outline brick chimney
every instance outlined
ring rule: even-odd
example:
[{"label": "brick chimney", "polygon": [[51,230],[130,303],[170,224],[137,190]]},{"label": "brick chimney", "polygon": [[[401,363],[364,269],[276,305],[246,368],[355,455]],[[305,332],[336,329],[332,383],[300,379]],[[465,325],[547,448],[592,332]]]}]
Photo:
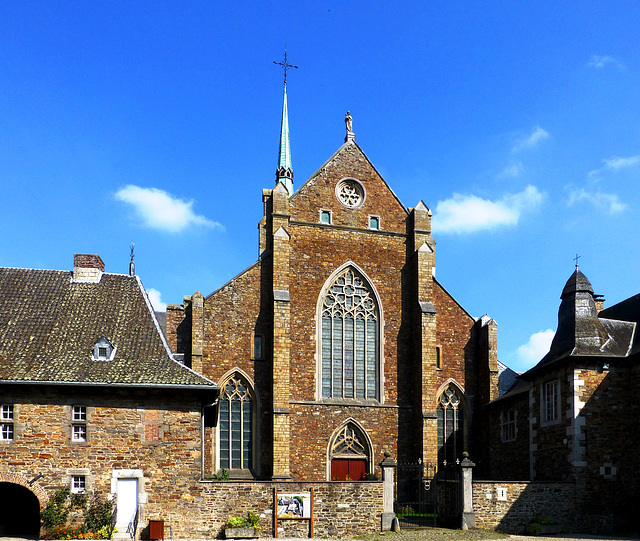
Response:
[{"label": "brick chimney", "polygon": [[104,263],[99,255],[89,254],[74,254],[74,259],[73,282],[84,282],[99,283],[105,268]]}]

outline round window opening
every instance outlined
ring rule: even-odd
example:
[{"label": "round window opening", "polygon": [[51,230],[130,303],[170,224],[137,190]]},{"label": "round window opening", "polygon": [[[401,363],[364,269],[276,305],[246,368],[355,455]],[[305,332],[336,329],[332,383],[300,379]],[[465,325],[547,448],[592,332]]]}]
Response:
[{"label": "round window opening", "polygon": [[345,206],[349,208],[357,208],[361,206],[365,198],[365,192],[363,186],[356,179],[344,179],[339,182],[336,188],[336,195],[340,202]]}]

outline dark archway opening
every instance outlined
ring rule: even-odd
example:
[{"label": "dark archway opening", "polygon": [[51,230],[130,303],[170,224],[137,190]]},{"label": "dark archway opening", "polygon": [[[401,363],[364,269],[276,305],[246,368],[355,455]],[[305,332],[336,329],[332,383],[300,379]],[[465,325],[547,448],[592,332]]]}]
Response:
[{"label": "dark archway opening", "polygon": [[40,530],[40,508],[38,499],[33,492],[23,486],[12,483],[4,482],[0,482],[0,537],[17,537],[34,539],[38,539]]}]

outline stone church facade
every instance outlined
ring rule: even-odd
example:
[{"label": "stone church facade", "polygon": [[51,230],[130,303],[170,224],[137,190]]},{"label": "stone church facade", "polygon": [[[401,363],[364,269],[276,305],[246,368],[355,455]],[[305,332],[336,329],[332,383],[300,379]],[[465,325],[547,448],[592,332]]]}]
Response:
[{"label": "stone church facade", "polygon": [[[485,447],[482,406],[498,396],[496,325],[489,317],[472,318],[435,277],[435,242],[431,234],[431,212],[421,200],[413,209],[404,206],[359,147],[348,122],[345,143],[294,193],[289,157],[281,155],[276,188],[263,190],[264,213],[259,224],[259,259],[226,284],[206,296],[199,292],[185,298],[183,305],[169,305],[167,315],[167,336],[173,351],[184,354],[185,364],[220,385],[220,403],[208,420],[204,465],[209,476],[226,470],[232,478],[315,481],[374,478],[380,474],[379,465],[387,450],[397,460],[455,464],[465,450],[482,463],[480,450]],[[283,139],[288,153],[288,121],[283,114]]]}]

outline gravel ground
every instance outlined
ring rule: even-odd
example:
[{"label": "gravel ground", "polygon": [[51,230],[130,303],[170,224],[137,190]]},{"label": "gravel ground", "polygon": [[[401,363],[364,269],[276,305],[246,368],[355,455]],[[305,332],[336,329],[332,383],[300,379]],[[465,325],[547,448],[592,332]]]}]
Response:
[{"label": "gravel ground", "polygon": [[609,541],[615,541],[637,539],[629,537],[616,537],[590,536],[583,534],[566,534],[550,537],[533,537],[502,534],[496,532],[481,530],[470,530],[466,531],[437,528],[425,528],[427,529],[405,530],[398,533],[386,532],[356,537],[358,541],[393,541],[428,541],[480,541],[484,540],[537,541],[561,541],[565,540],[580,541],[590,540]]},{"label": "gravel ground", "polygon": [[[640,537],[617,537],[593,536],[582,534],[565,534],[561,536],[545,537],[536,537],[508,535],[482,530],[472,530],[466,531],[435,528],[425,528],[427,529],[405,530],[399,533],[387,532],[359,536],[354,539],[346,539],[334,540],[323,538],[315,538],[315,541],[482,541],[486,540],[509,541],[640,541]],[[277,541],[309,541],[309,538],[278,538]],[[28,541],[22,538],[0,537],[0,541]],[[260,541],[270,541],[274,538],[260,538]]]},{"label": "gravel ground", "polygon": [[[636,537],[594,536],[583,534],[565,534],[561,536],[545,537],[533,537],[502,534],[494,532],[481,530],[472,530],[466,531],[435,528],[425,528],[427,529],[405,530],[398,533],[387,532],[358,536],[354,539],[342,539],[338,541],[482,541],[486,540],[503,541],[624,541],[640,540]],[[308,539],[296,538],[279,538],[275,541],[308,541]],[[316,541],[337,541],[317,538]],[[263,538],[259,541],[267,541]]]}]

